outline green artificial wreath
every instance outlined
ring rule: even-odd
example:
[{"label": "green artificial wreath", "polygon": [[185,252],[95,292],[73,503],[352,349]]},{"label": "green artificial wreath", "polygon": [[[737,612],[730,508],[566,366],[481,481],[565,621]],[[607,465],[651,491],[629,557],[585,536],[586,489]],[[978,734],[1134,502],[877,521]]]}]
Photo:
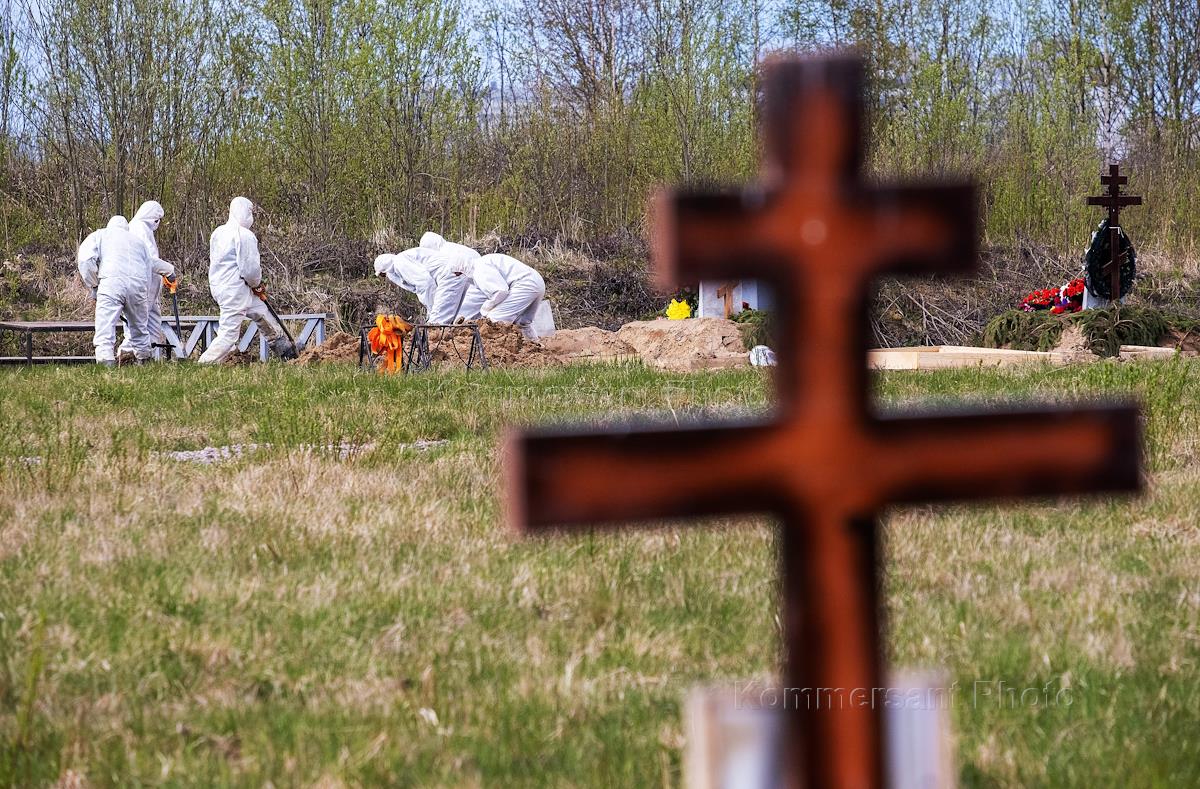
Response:
[{"label": "green artificial wreath", "polygon": [[[1106,300],[1112,300],[1111,276],[1105,270],[1111,260],[1109,222],[1105,218],[1093,235],[1088,249],[1085,255],[1085,270],[1088,289],[1094,297]],[[1122,256],[1120,264],[1120,287],[1122,297],[1128,295],[1132,289],[1136,273],[1136,252],[1124,229],[1118,228],[1120,252]]]}]

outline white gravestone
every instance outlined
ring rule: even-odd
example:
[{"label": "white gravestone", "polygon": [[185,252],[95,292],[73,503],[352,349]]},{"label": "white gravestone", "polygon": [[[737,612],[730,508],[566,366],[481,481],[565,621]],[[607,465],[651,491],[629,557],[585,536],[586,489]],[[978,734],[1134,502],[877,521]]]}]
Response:
[{"label": "white gravestone", "polygon": [[[822,695],[789,692],[771,684],[745,682],[732,686],[704,686],[692,689],[685,703],[685,725],[684,786],[688,789],[782,789],[784,782],[780,770],[782,759],[784,710],[797,703],[820,703]],[[942,672],[902,670],[894,674],[889,685],[861,697],[882,707],[886,736],[886,759],[884,767],[887,785],[895,789],[955,789],[956,785],[950,717],[954,686],[949,686]]]}]

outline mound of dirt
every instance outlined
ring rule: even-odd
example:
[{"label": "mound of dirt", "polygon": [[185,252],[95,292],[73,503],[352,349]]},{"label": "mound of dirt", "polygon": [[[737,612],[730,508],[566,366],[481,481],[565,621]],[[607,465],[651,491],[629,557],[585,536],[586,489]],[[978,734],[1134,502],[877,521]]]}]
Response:
[{"label": "mound of dirt", "polygon": [[[557,365],[561,362],[542,345],[525,337],[518,327],[509,323],[496,323],[483,319],[476,321],[483,341],[486,360],[489,367],[537,368]],[[464,367],[471,348],[472,334],[466,331],[444,332],[432,330],[430,334],[431,359],[436,366],[448,368]]]},{"label": "mound of dirt", "polygon": [[359,360],[359,338],[347,332],[337,332],[326,338],[325,342],[320,345],[309,348],[302,352],[292,363],[303,366],[330,363],[357,364]]},{"label": "mound of dirt", "polygon": [[1159,342],[1159,346],[1173,348],[1179,351],[1181,356],[1190,357],[1200,356],[1200,336],[1191,330],[1183,331],[1173,328]]},{"label": "mound of dirt", "polygon": [[1064,327],[1058,343],[1053,350],[1063,356],[1064,360],[1072,362],[1081,361],[1093,361],[1097,358],[1096,354],[1092,351],[1091,344],[1084,330],[1083,326],[1077,323],[1071,323]]},{"label": "mound of dirt", "polygon": [[586,328],[561,330],[541,341],[543,347],[552,354],[564,362],[597,361],[609,361],[637,357],[637,350],[619,338],[616,333],[596,327],[584,327]]},{"label": "mound of dirt", "polygon": [[748,356],[738,324],[726,319],[712,318],[693,318],[685,320],[666,320],[640,321],[627,324],[616,333],[618,339],[635,349],[647,365],[664,370],[679,372],[749,366]]},{"label": "mound of dirt", "polygon": [[220,362],[225,366],[240,366],[259,362],[260,359],[257,345],[252,345],[252,348],[245,351],[234,350]]}]

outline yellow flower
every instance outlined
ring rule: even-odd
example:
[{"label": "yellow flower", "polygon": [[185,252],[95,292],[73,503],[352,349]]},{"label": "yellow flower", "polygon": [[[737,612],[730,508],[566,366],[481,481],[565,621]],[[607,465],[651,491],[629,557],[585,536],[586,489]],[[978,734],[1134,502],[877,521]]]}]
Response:
[{"label": "yellow flower", "polygon": [[673,299],[668,307],[666,313],[669,320],[679,320],[686,319],[691,317],[691,308],[687,302]]}]

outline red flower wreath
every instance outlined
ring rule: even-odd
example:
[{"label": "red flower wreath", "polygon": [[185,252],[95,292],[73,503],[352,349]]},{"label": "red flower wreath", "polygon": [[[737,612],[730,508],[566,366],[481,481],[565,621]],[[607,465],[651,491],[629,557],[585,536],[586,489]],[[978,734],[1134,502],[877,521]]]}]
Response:
[{"label": "red flower wreath", "polygon": [[1084,278],[1076,278],[1060,288],[1049,288],[1036,290],[1026,296],[1021,303],[1021,309],[1025,311],[1037,311],[1049,309],[1052,314],[1074,313],[1081,310],[1084,290]]}]

